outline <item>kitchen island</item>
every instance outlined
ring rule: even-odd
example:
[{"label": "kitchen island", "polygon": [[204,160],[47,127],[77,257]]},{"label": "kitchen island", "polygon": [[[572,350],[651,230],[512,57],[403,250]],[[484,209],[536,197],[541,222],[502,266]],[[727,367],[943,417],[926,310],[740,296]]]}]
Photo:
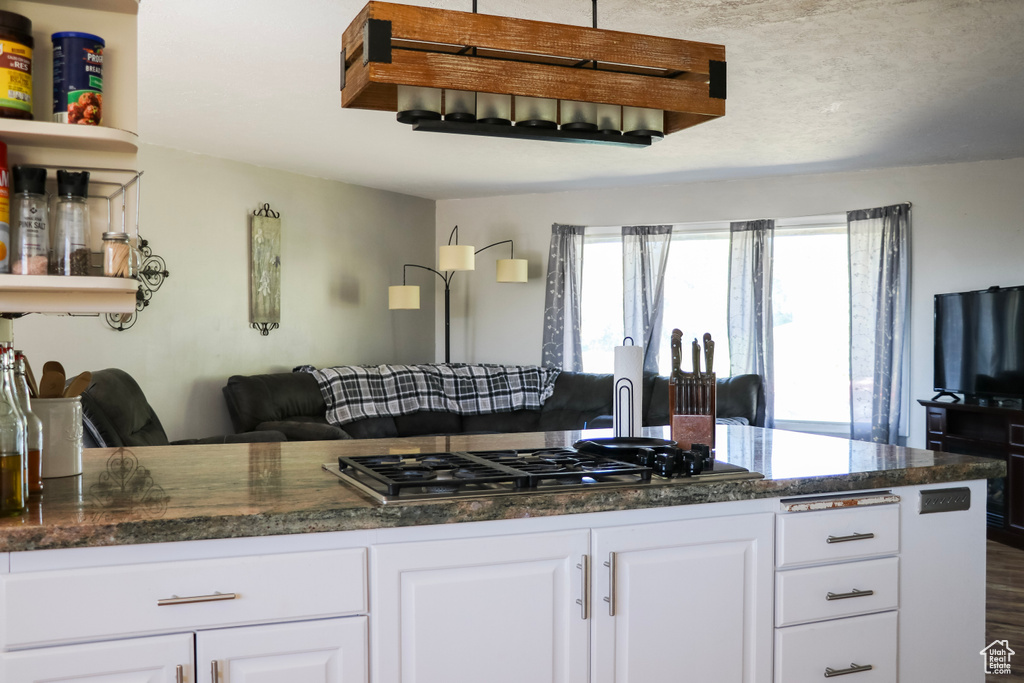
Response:
[{"label": "kitchen island", "polygon": [[[88,450],[82,477],[46,481],[45,496],[20,518],[0,520],[1,680],[107,680],[117,672],[141,672],[139,681],[242,681],[279,670],[288,681],[365,681],[435,681],[660,681],[672,670],[696,680],[770,682],[855,673],[858,681],[983,680],[978,652],[984,645],[985,479],[1006,475],[1003,462],[749,427],[718,427],[718,458],[764,474],[764,479],[693,484],[678,479],[656,485],[380,505],[320,468],[340,456],[564,446],[580,438],[580,432],[432,437],[406,439]],[[954,502],[951,511],[921,514],[922,500],[934,490]],[[844,642],[861,650],[832,651]]]}]

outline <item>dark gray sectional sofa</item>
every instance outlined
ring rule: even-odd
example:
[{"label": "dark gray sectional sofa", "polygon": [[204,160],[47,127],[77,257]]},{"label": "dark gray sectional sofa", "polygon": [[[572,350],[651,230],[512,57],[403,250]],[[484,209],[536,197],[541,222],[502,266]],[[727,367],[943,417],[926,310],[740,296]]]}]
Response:
[{"label": "dark gray sectional sofa", "polygon": [[[337,427],[326,422],[326,405],[316,380],[307,372],[294,372],[230,377],[223,391],[234,428],[237,433],[272,430],[284,433],[289,440],[315,440],[381,438],[445,434],[575,430],[585,428],[611,427],[613,375],[563,372],[557,378],[552,396],[546,400],[541,409],[467,416],[444,412],[420,412],[404,416],[369,418]],[[751,425],[764,426],[763,389],[759,375],[738,375],[717,380],[717,418],[743,418]],[[644,383],[644,426],[668,425],[668,378],[648,374]]]}]

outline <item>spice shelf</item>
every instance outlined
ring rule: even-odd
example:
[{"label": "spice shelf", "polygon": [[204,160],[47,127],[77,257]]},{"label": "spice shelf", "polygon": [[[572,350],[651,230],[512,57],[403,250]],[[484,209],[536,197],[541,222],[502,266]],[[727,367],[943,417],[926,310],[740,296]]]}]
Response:
[{"label": "spice shelf", "polygon": [[8,119],[0,119],[0,138],[9,145],[21,145],[83,151],[125,153],[135,154],[138,150],[138,134],[123,130],[99,126],[78,126],[61,123]]},{"label": "spice shelf", "polygon": [[138,282],[132,279],[80,276],[61,276],[0,274],[0,313],[20,313],[24,312],[89,314],[98,313],[130,313],[135,311]]}]

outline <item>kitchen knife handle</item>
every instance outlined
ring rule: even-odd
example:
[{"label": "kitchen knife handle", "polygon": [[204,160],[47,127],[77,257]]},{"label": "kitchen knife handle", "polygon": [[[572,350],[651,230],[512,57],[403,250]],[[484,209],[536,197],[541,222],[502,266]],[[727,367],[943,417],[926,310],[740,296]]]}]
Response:
[{"label": "kitchen knife handle", "polygon": [[705,364],[705,370],[707,374],[711,374],[713,371],[713,364],[715,344],[711,337],[710,333],[705,333],[703,337],[704,344]]},{"label": "kitchen knife handle", "polygon": [[693,373],[695,377],[700,377],[701,373],[700,366],[700,347],[696,338],[693,339],[692,346]]}]

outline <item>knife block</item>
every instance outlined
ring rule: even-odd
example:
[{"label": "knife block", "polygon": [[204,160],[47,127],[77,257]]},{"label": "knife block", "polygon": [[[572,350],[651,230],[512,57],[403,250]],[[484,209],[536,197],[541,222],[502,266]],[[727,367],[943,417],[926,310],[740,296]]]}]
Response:
[{"label": "knife block", "polygon": [[[675,396],[670,393],[670,416],[671,438],[682,449],[689,450],[694,443],[707,444],[713,451],[715,447],[715,418],[717,410],[717,387],[715,374],[711,373],[698,376],[682,373],[682,384],[670,384],[670,392],[676,392]],[[675,414],[675,410],[683,410],[683,413]],[[697,411],[701,414],[689,414]]]},{"label": "knife block", "polygon": [[677,443],[679,447],[688,451],[694,443],[707,444],[713,451],[715,447],[715,415],[672,415],[671,420],[671,439]]}]

